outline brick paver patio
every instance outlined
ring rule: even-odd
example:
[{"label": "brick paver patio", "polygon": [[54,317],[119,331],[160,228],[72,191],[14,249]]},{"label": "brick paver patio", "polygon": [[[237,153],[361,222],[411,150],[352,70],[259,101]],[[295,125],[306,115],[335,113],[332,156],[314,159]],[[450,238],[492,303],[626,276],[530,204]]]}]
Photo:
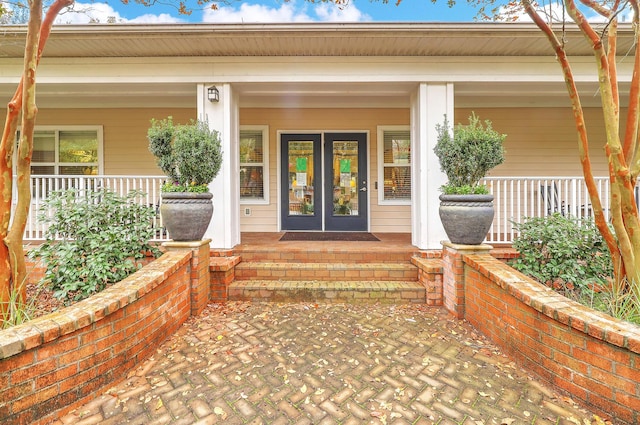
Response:
[{"label": "brick paver patio", "polygon": [[232,302],[225,305],[212,304],[200,316],[190,319],[181,330],[166,341],[153,358],[145,362],[125,380],[59,420],[55,424],[291,424],[494,424],[590,424],[594,416],[528,376],[464,321],[453,320],[444,309],[416,305],[268,304]]}]

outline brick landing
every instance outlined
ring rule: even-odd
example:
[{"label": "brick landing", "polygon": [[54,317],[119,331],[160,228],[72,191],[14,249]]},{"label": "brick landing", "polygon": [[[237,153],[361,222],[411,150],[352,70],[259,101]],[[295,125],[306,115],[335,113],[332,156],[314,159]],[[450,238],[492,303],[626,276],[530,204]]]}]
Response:
[{"label": "brick landing", "polygon": [[376,234],[381,241],[355,242],[310,242],[296,241],[279,242],[282,233],[242,233],[242,243],[232,253],[242,259],[235,269],[235,280],[228,286],[228,299],[232,301],[275,302],[298,301],[339,302],[426,303],[426,288],[418,282],[418,269],[411,261],[412,257],[419,254],[419,250],[410,244],[410,234]]}]

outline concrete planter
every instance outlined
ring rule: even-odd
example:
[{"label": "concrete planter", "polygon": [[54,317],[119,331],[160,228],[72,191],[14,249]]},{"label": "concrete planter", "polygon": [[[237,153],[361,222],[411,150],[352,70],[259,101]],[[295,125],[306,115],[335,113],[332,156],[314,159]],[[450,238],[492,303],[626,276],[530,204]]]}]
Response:
[{"label": "concrete planter", "polygon": [[160,211],[164,225],[167,229],[172,240],[181,242],[186,241],[197,241],[202,239],[210,223],[213,212],[212,197],[212,193],[172,192],[162,193]]},{"label": "concrete planter", "polygon": [[478,245],[483,243],[494,219],[493,195],[446,195],[444,194],[439,197],[441,202],[439,209],[440,218],[446,233],[451,243],[463,245]]}]

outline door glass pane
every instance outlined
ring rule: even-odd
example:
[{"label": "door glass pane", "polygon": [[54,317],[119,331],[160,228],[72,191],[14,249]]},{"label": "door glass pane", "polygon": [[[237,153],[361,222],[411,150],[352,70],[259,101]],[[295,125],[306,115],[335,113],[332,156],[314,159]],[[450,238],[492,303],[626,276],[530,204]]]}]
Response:
[{"label": "door glass pane", "polygon": [[358,206],[358,141],[333,141],[333,216],[355,216],[359,215]]},{"label": "door glass pane", "polygon": [[313,141],[296,141],[294,142],[289,142],[288,151],[289,189],[289,215],[314,215],[314,189],[313,184],[314,170],[313,166],[314,150],[314,145]]}]

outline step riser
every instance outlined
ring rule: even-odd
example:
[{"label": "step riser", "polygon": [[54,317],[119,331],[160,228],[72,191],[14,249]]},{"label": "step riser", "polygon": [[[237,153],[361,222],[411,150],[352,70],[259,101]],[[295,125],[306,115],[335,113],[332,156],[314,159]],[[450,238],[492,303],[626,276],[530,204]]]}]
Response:
[{"label": "step riser", "polygon": [[415,252],[409,250],[405,251],[378,252],[364,251],[317,250],[291,251],[279,252],[275,249],[270,250],[239,250],[234,253],[242,257],[243,262],[258,262],[262,261],[275,262],[309,263],[326,262],[331,262],[376,263],[388,263],[409,262]]},{"label": "step riser", "polygon": [[397,281],[415,281],[419,278],[417,269],[403,270],[330,270],[324,269],[318,270],[292,269],[288,270],[266,269],[242,268],[236,268],[236,272],[235,276],[236,280],[301,280],[305,281],[309,280],[328,281],[343,280],[366,281],[380,280]]},{"label": "step riser", "polygon": [[425,288],[388,291],[379,291],[374,289],[352,290],[338,290],[330,288],[289,288],[285,289],[261,288],[252,288],[232,286],[229,289],[229,301],[271,302],[315,302],[338,303],[391,303],[396,304],[419,303],[424,304],[426,300],[426,292]]}]

